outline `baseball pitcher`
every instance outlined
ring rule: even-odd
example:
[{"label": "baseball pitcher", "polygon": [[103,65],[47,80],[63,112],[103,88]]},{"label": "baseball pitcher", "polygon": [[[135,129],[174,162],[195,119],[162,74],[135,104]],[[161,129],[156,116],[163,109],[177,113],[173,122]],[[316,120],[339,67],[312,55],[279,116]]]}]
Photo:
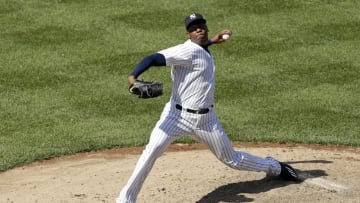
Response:
[{"label": "baseball pitcher", "polygon": [[165,106],[159,120],[151,132],[150,139],[138,161],[133,172],[128,181],[121,191],[116,201],[118,203],[134,203],[145,180],[157,159],[173,141],[181,136],[191,136],[200,142],[204,143],[210,150],[221,162],[234,169],[241,170],[263,172],[271,176],[277,176],[289,181],[299,181],[297,173],[292,167],[273,158],[269,157],[263,158],[241,151],[234,150],[228,137],[220,123],[214,109],[215,67],[212,55],[208,47],[214,44],[220,44],[230,40],[232,33],[229,29],[225,29],[218,32],[210,40],[208,37],[208,28],[205,20],[201,14],[197,13],[193,13],[185,18],[185,26],[188,38],[184,43],[165,49],[144,58],[135,68],[128,78],[129,88],[130,92],[142,98],[153,98],[162,94],[162,88],[161,84],[137,80],[138,76],[153,66],[171,66],[172,90],[170,100]]}]

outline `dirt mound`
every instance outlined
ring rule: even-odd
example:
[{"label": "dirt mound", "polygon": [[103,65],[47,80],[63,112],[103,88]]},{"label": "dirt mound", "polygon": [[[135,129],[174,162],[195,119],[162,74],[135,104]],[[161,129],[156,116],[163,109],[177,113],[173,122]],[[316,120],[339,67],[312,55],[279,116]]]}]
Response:
[{"label": "dirt mound", "polygon": [[[360,169],[360,148],[343,148],[308,145],[272,144],[262,143],[233,143],[236,149],[249,152],[262,157],[271,156],[288,163],[298,170],[304,181],[298,184],[279,180],[266,178],[264,173],[238,171],[227,167],[217,160],[204,146],[199,144],[185,145],[171,145],[164,155],[157,160],[138,197],[138,202],[158,202],[171,203],[198,202],[202,203],[215,202],[320,202],[360,202]],[[83,153],[39,162],[0,173],[0,202],[12,202],[16,203],[33,202],[47,203],[82,202],[114,202],[120,190],[129,177],[143,148],[126,148],[116,149],[99,152]]]}]

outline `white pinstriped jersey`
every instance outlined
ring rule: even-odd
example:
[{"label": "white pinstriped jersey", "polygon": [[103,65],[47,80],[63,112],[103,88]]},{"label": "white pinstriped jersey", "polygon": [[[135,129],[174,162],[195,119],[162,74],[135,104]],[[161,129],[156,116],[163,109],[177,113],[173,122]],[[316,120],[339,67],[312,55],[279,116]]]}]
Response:
[{"label": "white pinstriped jersey", "polygon": [[215,76],[214,78],[215,67],[212,55],[199,45],[193,42],[189,39],[185,43],[157,52],[165,56],[166,61],[166,65],[171,66],[171,75],[173,82],[172,93],[171,97],[172,101],[183,106],[183,107],[193,109],[209,108],[214,102],[214,96]]}]

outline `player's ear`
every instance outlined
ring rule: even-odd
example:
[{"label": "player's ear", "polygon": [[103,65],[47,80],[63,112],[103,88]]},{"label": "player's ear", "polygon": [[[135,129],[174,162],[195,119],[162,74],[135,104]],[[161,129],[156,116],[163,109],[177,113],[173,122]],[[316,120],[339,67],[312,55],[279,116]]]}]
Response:
[{"label": "player's ear", "polygon": [[186,36],[187,35],[189,39],[191,38],[190,33],[191,32],[186,32]]}]

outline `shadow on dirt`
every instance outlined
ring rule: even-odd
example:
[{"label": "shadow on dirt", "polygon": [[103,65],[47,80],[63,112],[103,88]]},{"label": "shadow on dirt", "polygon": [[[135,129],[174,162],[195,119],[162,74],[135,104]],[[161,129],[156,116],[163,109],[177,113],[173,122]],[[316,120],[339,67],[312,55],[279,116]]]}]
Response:
[{"label": "shadow on dirt", "polygon": [[[199,200],[195,203],[206,203],[229,202],[235,203],[244,202],[252,202],[256,199],[246,197],[246,194],[255,194],[264,192],[269,191],[273,189],[287,186],[293,184],[302,184],[300,183],[288,181],[285,181],[275,177],[265,177],[264,179],[248,181],[244,182],[232,183],[225,185],[219,187],[204,196]],[[313,178],[327,176],[328,174],[323,170],[302,170],[304,171],[297,170],[299,175],[304,174],[309,174]],[[287,162],[288,164],[301,163],[332,163],[332,161],[320,160],[311,160],[307,161],[301,161]]]}]

